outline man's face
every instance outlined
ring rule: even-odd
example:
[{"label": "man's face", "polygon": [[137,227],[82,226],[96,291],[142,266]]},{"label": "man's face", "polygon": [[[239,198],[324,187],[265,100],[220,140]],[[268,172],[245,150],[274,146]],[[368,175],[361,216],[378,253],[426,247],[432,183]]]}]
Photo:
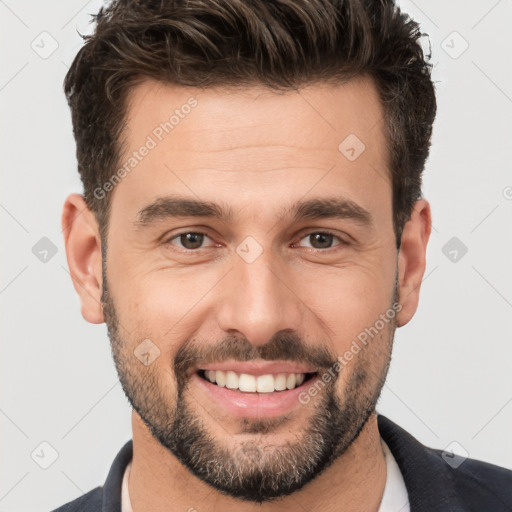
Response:
[{"label": "man's face", "polygon": [[[242,90],[178,88],[149,81],[133,89],[127,117],[126,143],[121,165],[137,152],[126,174],[112,193],[103,289],[104,310],[116,364],[125,393],[154,436],[200,478],[232,496],[257,501],[285,495],[303,487],[347,449],[374,410],[388,367],[395,325],[393,304],[397,299],[397,253],[392,221],[392,192],[382,110],[373,82],[355,78],[342,86],[315,85],[296,92],[277,93],[258,87]],[[349,361],[344,355],[363,332],[373,326],[372,334]],[[172,129],[161,127],[177,109]],[[201,212],[192,201],[209,203]]]}]

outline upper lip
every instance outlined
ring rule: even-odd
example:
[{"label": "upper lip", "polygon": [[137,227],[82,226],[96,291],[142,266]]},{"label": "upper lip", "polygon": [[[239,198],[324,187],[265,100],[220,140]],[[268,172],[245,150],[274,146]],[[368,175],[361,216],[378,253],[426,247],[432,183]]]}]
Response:
[{"label": "upper lip", "polygon": [[293,373],[315,373],[317,370],[308,365],[289,361],[263,361],[259,362],[251,361],[225,361],[215,363],[201,364],[196,367],[194,371],[203,370],[211,370],[232,371],[239,374],[243,373],[258,376],[268,374]]}]

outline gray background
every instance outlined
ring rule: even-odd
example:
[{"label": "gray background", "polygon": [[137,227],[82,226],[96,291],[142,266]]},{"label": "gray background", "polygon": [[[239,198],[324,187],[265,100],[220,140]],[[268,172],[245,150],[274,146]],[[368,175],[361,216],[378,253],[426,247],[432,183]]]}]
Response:
[{"label": "gray background", "polygon": [[[77,172],[69,112],[62,91],[62,80],[82,41],[76,31],[89,32],[89,14],[98,11],[101,1],[47,2],[0,0],[1,65],[0,70],[1,161],[0,214],[2,237],[0,288],[2,322],[0,430],[0,512],[49,510],[103,483],[115,454],[131,436],[130,409],[116,376],[104,325],[90,325],[83,320],[67,268],[60,225],[61,208],[66,194],[81,190]],[[433,145],[425,173],[424,192],[432,207],[434,228],[428,250],[428,261],[419,310],[412,322],[397,332],[392,366],[378,409],[428,445],[512,468],[512,373],[510,367],[512,352],[512,128],[512,35],[512,2],[508,0],[467,1],[401,1],[400,6],[420,23],[431,39],[439,109],[434,129]]]}]

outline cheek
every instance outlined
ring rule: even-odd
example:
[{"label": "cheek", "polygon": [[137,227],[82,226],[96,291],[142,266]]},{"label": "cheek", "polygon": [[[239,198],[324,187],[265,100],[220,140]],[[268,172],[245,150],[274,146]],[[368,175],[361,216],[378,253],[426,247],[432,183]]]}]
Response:
[{"label": "cheek", "polygon": [[[112,286],[117,312],[126,340],[133,349],[146,338],[157,345],[160,351],[165,356],[166,366],[171,361],[183,341],[191,337],[205,320],[208,292],[219,279],[211,273],[192,274],[188,268],[188,275],[173,268],[173,270],[126,275]],[[165,358],[159,358],[160,362]]]},{"label": "cheek", "polygon": [[112,261],[116,261],[115,268],[109,266],[109,285],[120,316],[126,324],[135,328],[140,322],[156,326],[165,322],[169,329],[169,322],[175,316],[179,315],[185,304],[194,297],[193,287],[187,285],[184,279],[177,277],[174,270],[156,272],[147,269],[134,258],[130,262],[125,258],[120,258],[116,260],[112,257]]},{"label": "cheek", "polygon": [[332,268],[322,272],[318,272],[306,280],[301,280],[299,296],[320,321],[327,327],[325,331],[335,346],[336,352],[344,351],[345,347],[366,328],[371,326],[391,307],[394,285],[394,271],[365,267],[342,269]]}]

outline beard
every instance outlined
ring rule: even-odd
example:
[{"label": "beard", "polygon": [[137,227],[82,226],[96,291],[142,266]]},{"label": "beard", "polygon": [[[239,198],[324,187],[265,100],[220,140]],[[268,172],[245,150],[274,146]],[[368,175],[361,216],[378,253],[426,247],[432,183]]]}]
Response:
[{"label": "beard", "polygon": [[[125,394],[130,404],[144,422],[155,439],[170,452],[195,476],[227,496],[255,503],[269,502],[299,490],[319,475],[347,450],[356,439],[374,412],[388,371],[396,322],[394,318],[387,325],[387,333],[374,340],[360,351],[350,364],[345,386],[341,392],[337,390],[338,371],[309,404],[311,412],[308,420],[297,425],[292,413],[277,418],[239,419],[239,435],[225,441],[215,436],[202,419],[200,409],[189,388],[189,370],[199,364],[229,360],[248,361],[256,359],[289,361],[306,364],[327,371],[335,366],[338,356],[327,349],[327,345],[309,346],[292,330],[279,331],[264,346],[254,346],[246,338],[229,336],[214,344],[188,340],[177,350],[173,363],[173,369],[160,369],[156,363],[145,367],[133,354],[135,340],[130,341],[120,336],[120,325],[114,302],[107,288],[106,273],[104,269],[102,303],[116,369]],[[294,425],[293,440],[277,445],[270,445],[268,434],[278,435],[278,430],[288,424]],[[173,397],[164,392],[168,377],[174,378],[176,390]],[[398,300],[398,289],[396,283],[392,304]]]}]

